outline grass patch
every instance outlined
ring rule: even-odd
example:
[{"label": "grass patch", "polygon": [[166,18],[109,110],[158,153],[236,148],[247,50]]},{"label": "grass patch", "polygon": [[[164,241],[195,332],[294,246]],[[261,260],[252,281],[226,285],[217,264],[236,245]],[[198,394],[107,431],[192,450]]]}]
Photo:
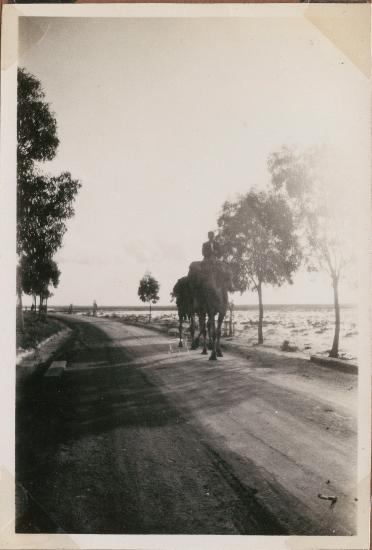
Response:
[{"label": "grass patch", "polygon": [[21,331],[17,322],[16,342],[17,350],[22,349],[27,350],[25,349],[35,348],[37,344],[64,328],[64,325],[56,320],[46,317],[40,317],[33,312],[26,311],[24,314],[24,332]]}]

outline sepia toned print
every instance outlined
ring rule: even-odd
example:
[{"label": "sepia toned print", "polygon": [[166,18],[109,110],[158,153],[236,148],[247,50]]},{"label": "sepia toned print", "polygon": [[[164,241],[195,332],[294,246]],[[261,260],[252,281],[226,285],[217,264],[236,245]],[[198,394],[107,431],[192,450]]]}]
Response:
[{"label": "sepia toned print", "polygon": [[[189,543],[202,545],[202,536],[213,536],[214,548],[263,547],[361,548],[368,543],[369,417],[369,145],[368,36],[360,16],[367,6],[327,7],[279,6],[208,6],[121,6],[115,15],[109,6],[24,7],[21,16],[10,6],[4,23],[17,29],[16,62],[11,62],[11,47],[3,60],[5,90],[16,90],[17,112],[8,109],[2,138],[13,158],[6,171],[13,236],[17,259],[9,274],[16,344],[14,448],[14,521],[7,535],[8,547],[27,547],[27,540],[48,547],[166,548]],[[357,47],[337,30],[354,20],[360,32]]]}]

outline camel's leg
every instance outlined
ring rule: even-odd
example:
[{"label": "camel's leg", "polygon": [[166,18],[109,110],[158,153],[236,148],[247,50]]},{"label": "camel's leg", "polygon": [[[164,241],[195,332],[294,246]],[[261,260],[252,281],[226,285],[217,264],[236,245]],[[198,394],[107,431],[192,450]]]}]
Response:
[{"label": "camel's leg", "polygon": [[195,317],[193,313],[190,317],[190,324],[191,344],[191,349],[197,349],[198,345],[198,340],[199,339],[195,338]]},{"label": "camel's leg", "polygon": [[208,349],[211,350],[212,350],[213,346],[211,335],[210,325],[208,321]]},{"label": "camel's leg", "polygon": [[209,358],[211,360],[217,360],[216,345],[216,331],[215,320],[214,315],[208,315],[208,316],[210,332],[212,341],[212,350],[211,354]]},{"label": "camel's leg", "polygon": [[201,314],[199,317],[200,329],[200,334],[202,334],[203,338],[203,347],[202,354],[205,355],[207,354],[207,349],[206,330],[206,316],[205,314]]},{"label": "camel's leg", "polygon": [[218,357],[222,357],[223,355],[220,345],[221,329],[225,314],[221,313],[218,316],[217,326],[216,343],[216,352]]},{"label": "camel's leg", "polygon": [[183,347],[183,337],[182,339],[183,333],[183,317],[180,313],[179,315],[179,342],[178,347],[181,348]]}]

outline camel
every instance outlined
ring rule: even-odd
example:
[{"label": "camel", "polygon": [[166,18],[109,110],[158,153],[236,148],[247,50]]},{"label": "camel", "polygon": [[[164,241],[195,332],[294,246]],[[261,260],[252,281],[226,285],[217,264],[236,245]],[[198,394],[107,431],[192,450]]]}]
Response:
[{"label": "camel", "polygon": [[[186,276],[178,279],[173,289],[173,296],[175,296],[179,320],[179,347],[183,347],[183,323],[186,318],[190,321],[190,330],[192,343],[191,345],[191,349],[195,349],[199,346],[200,336],[203,335],[203,354],[207,354],[206,337],[206,312],[200,311],[196,311],[194,308],[194,300],[188,277]],[[195,339],[195,315],[197,312],[199,319],[199,335]]]},{"label": "camel", "polygon": [[[208,324],[212,345],[212,350],[209,359],[214,360],[223,356],[220,345],[221,327],[228,308],[228,291],[233,291],[232,282],[232,276],[229,267],[224,262],[204,260],[197,262],[191,262],[189,270],[188,281],[193,301],[193,310],[204,316],[204,323],[202,323],[203,334],[205,334],[205,323],[206,315],[208,315]],[[203,354],[206,349],[205,337],[204,343]],[[217,325],[216,329],[215,318],[218,314]]]}]

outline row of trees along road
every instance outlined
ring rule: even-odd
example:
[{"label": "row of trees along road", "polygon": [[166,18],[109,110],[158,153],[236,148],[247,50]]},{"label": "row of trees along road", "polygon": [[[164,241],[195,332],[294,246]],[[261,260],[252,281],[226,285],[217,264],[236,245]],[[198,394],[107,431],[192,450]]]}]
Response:
[{"label": "row of trees along road", "polygon": [[17,131],[18,135],[17,152],[17,253],[19,259],[17,269],[17,289],[20,323],[23,329],[22,292],[33,296],[36,310],[36,297],[39,297],[39,313],[43,308],[44,304],[51,295],[50,286],[57,287],[59,280],[60,272],[53,256],[61,246],[66,227],[65,221],[74,215],[73,202],[81,185],[79,181],[72,178],[70,172],[64,172],[56,176],[44,173],[41,169],[41,163],[52,160],[56,155],[59,143],[56,119],[47,102],[40,82],[21,67],[18,71],[18,108]]},{"label": "row of trees along road", "polygon": [[233,201],[224,202],[218,224],[224,259],[232,268],[235,289],[242,292],[249,290],[257,291],[259,306],[258,343],[263,343],[263,286],[268,285],[280,286],[285,282],[292,283],[292,276],[303,261],[309,271],[324,270],[329,274],[333,289],[335,316],[335,329],[332,347],[329,353],[330,357],[338,357],[340,326],[340,309],[338,293],[339,281],[352,263],[351,208],[352,198],[348,196],[351,186],[347,183],[342,185],[342,175],[335,173],[335,166],[340,165],[327,151],[316,149],[300,152],[284,147],[270,155],[268,161],[271,183],[268,191],[252,190]]}]

